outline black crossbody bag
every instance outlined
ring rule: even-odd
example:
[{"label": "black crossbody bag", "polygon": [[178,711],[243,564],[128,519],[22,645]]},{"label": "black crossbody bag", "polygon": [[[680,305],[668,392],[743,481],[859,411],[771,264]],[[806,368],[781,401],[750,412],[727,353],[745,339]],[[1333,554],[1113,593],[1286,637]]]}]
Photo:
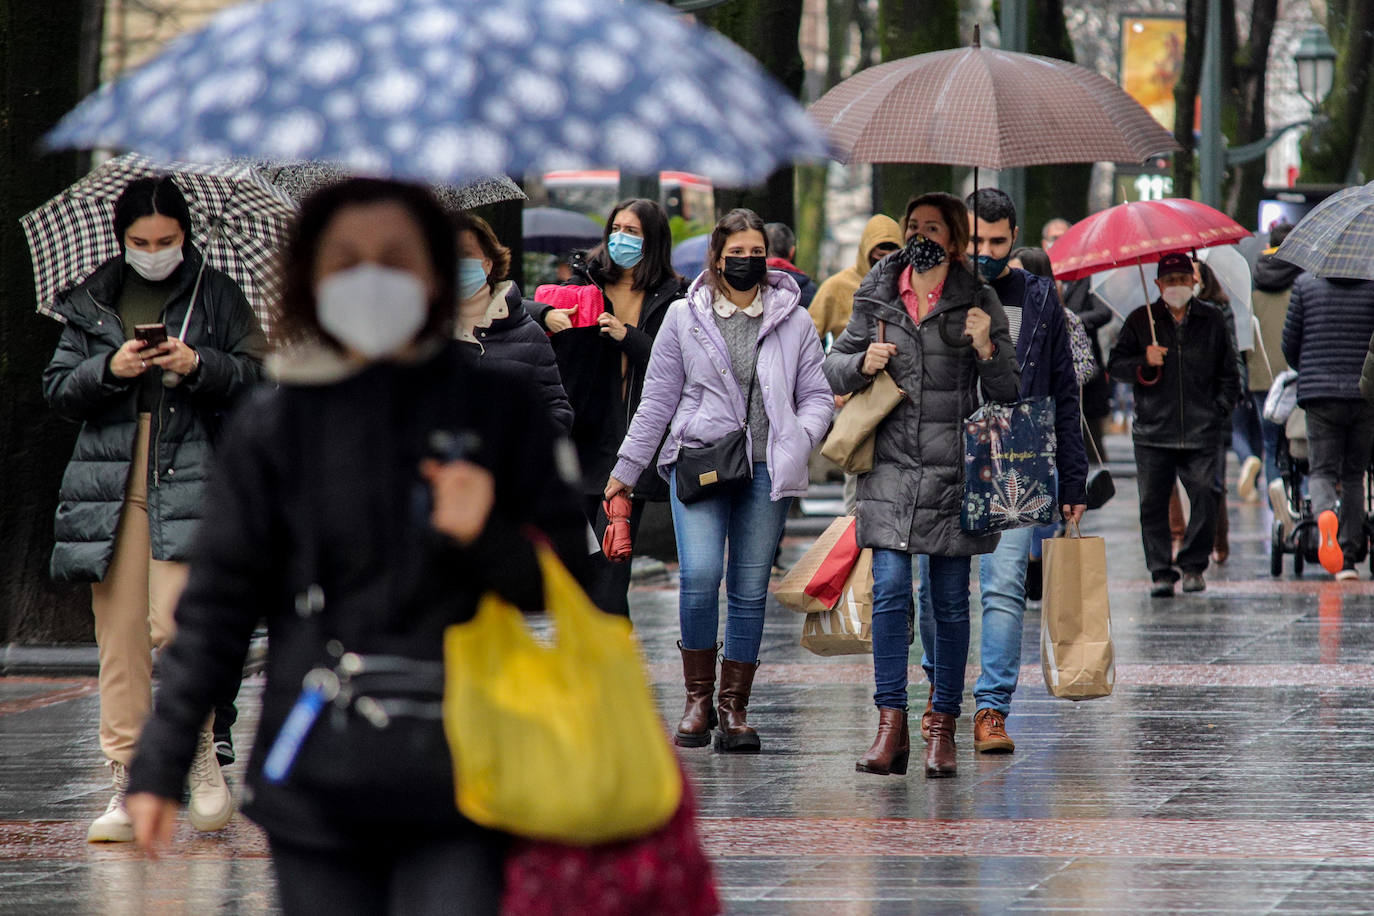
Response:
[{"label": "black crossbody bag", "polygon": [[683,504],[692,504],[727,492],[752,479],[752,457],[749,453],[747,436],[748,412],[756,382],[758,358],[758,346],[756,346],[745,408],[745,418],[740,427],[709,446],[680,448],[675,467],[677,497]]}]

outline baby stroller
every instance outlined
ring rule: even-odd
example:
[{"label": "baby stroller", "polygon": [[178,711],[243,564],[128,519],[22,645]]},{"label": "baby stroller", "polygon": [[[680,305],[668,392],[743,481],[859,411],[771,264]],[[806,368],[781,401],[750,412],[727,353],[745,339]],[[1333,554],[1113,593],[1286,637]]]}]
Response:
[{"label": "baby stroller", "polygon": [[[1301,408],[1294,408],[1279,439],[1276,460],[1282,484],[1282,498],[1275,487],[1270,494],[1274,517],[1271,534],[1270,573],[1275,577],[1282,575],[1284,554],[1293,554],[1293,574],[1301,576],[1307,563],[1318,563],[1317,552],[1319,540],[1316,521],[1306,489],[1306,478],[1310,472],[1305,413]],[[1374,574],[1374,555],[1368,548],[1374,537],[1374,462],[1365,472],[1365,490],[1366,516],[1359,554],[1353,559],[1356,564],[1369,558],[1371,574]]]}]

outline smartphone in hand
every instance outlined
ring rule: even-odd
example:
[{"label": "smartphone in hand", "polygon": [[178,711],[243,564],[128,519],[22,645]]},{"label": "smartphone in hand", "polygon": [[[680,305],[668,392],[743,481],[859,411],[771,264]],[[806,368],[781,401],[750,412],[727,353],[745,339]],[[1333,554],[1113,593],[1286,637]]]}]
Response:
[{"label": "smartphone in hand", "polygon": [[135,325],[135,339],[144,343],[145,348],[157,346],[166,341],[168,337],[165,325],[161,323]]}]

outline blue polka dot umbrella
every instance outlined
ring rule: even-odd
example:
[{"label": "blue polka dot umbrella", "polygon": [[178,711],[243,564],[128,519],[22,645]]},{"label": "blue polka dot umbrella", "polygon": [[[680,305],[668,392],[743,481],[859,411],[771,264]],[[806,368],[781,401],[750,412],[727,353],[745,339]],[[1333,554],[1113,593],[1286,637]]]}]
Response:
[{"label": "blue polka dot umbrella", "polygon": [[643,174],[674,168],[704,174],[723,186],[757,182],[788,161],[826,157],[826,140],[801,107],[747,54],[718,34],[688,21],[662,4],[633,0],[276,0],[230,8],[197,32],[181,37],[143,66],[82,101],[46,137],[50,147],[131,149],[159,160],[214,161],[232,158],[327,161],[352,172],[451,184],[502,173],[616,167]]}]

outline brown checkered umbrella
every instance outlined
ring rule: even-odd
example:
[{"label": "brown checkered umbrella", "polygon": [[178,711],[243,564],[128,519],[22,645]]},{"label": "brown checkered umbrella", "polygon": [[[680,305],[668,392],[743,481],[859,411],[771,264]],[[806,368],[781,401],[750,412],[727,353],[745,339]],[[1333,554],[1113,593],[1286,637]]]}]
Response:
[{"label": "brown checkered umbrella", "polygon": [[1117,84],[1086,69],[1062,60],[979,47],[976,38],[974,47],[927,53],[868,68],[834,87],[810,107],[809,113],[826,131],[841,161],[949,164],[999,169],[1036,165],[1105,161],[1136,162],[1180,148],[1170,133]]}]

